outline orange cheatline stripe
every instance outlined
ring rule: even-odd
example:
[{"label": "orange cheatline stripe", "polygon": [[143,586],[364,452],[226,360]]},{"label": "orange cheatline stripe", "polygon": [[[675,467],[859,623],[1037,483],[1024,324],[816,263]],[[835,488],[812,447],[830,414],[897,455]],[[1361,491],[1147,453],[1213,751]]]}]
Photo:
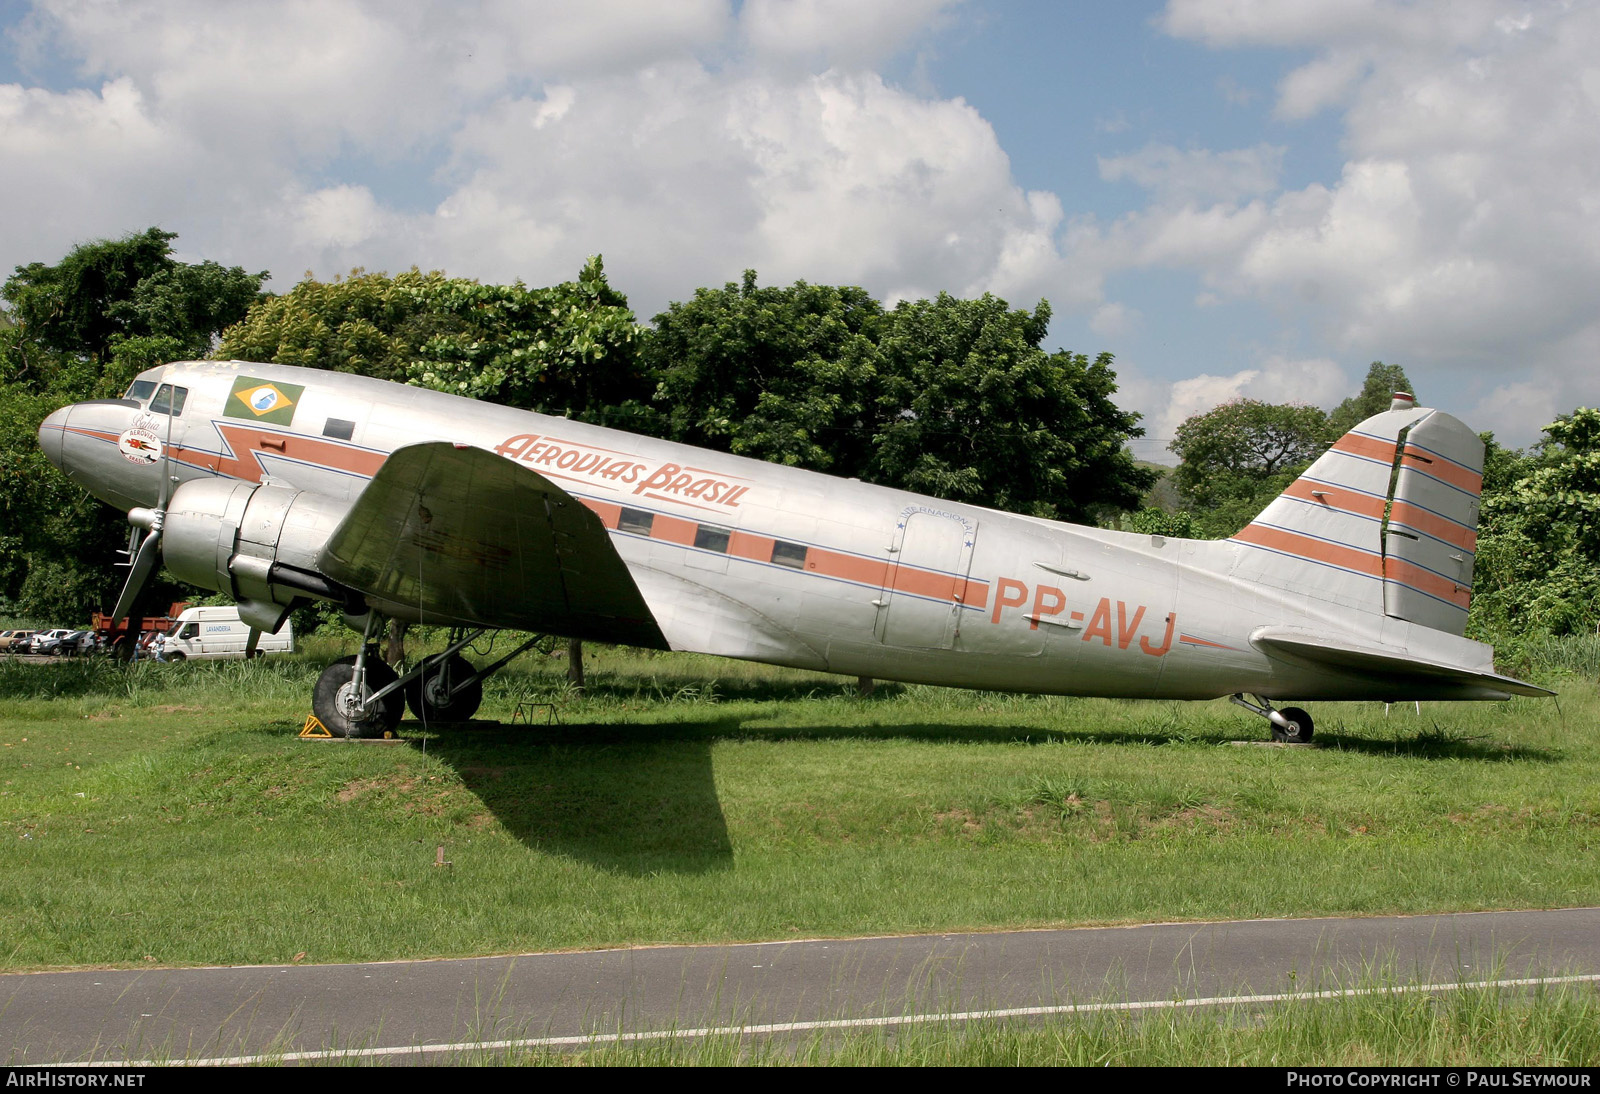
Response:
[{"label": "orange cheatline stripe", "polygon": [[674,543],[685,546],[693,546],[699,526],[696,522],[662,514],[656,514],[652,523],[651,538]]},{"label": "orange cheatline stripe", "polygon": [[949,602],[953,602],[959,590],[960,579],[948,574],[911,569],[905,566],[898,566],[892,578],[893,587],[895,591]]},{"label": "orange cheatline stripe", "polygon": [[[1301,478],[1294,481],[1285,491],[1286,495],[1328,508],[1380,520],[1383,514],[1384,499],[1350,489]],[[1313,496],[1313,492],[1320,493],[1322,497]]]},{"label": "orange cheatline stripe", "polygon": [[1441,456],[1411,444],[1407,444],[1402,466],[1455,487],[1475,496],[1481,494],[1482,482],[1481,474]]},{"label": "orange cheatline stripe", "polygon": [[807,570],[819,574],[881,588],[885,583],[889,564],[883,560],[873,560],[813,547],[808,550]]},{"label": "orange cheatline stripe", "polygon": [[580,498],[581,502],[597,514],[606,528],[614,530],[618,527],[622,506],[602,501],[586,498]]},{"label": "orange cheatline stripe", "polygon": [[1405,560],[1391,556],[1387,561],[1387,578],[1400,584],[1449,602],[1463,610],[1469,608],[1471,587],[1459,584]]},{"label": "orange cheatline stripe", "polygon": [[1423,533],[1472,553],[1476,548],[1476,531],[1450,519],[1409,503],[1396,500],[1391,509],[1391,522]]},{"label": "orange cheatline stripe", "polygon": [[771,537],[760,536],[740,531],[731,531],[728,549],[728,555],[764,562],[770,562],[776,540]]},{"label": "orange cheatline stripe", "polygon": [[[890,586],[888,562],[812,546],[807,549],[806,571],[872,587],[892,587],[894,591],[952,602],[958,593],[964,605],[977,609],[986,608],[989,584],[981,580],[962,579],[951,575],[904,566],[897,568]],[[699,523],[659,513],[653,516],[651,538],[693,547]],[[770,561],[775,539],[738,531],[731,531],[727,554],[761,562]],[[581,502],[596,513],[607,529],[616,529],[622,506],[582,497]]]},{"label": "orange cheatline stripe", "polygon": [[1238,541],[1279,551],[1311,561],[1332,565],[1374,577],[1382,577],[1382,560],[1377,553],[1364,550],[1252,523],[1232,538]]},{"label": "orange cheatline stripe", "polygon": [[1334,444],[1332,450],[1352,455],[1360,456],[1386,464],[1392,463],[1395,453],[1395,443],[1354,433],[1347,433]]}]

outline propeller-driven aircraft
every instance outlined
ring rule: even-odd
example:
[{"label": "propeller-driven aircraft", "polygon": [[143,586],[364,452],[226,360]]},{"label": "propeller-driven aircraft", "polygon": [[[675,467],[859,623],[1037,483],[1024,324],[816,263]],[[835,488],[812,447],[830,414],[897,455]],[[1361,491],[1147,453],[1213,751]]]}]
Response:
[{"label": "propeller-driven aircraft", "polygon": [[[327,667],[314,688],[313,712],[339,736],[381,735],[396,726],[407,704],[424,721],[463,721],[478,708],[484,680],[522,650],[476,668],[461,653],[485,630],[506,629],[729,657],[886,680],[1064,695],[1232,700],[1269,719],[1275,740],[1309,741],[1313,718],[1276,700],[1492,700],[1550,692],[1494,672],[1492,648],[1462,637],[1471,587],[1484,446],[1462,422],[1403,397],[1341,438],[1243,531],[1225,541],[1196,541],[1083,527],[974,507],[358,376],[267,363],[181,362],[142,372],[122,398],[79,403],[54,412],[39,429],[47,458],[99,498],[128,512],[130,572],[113,614],[124,617],[159,562],[182,581],[231,595],[255,632],[275,632],[293,607],[311,600],[334,602],[365,638],[357,654]],[[399,675],[375,656],[375,636],[384,617],[451,627],[449,647]]]}]

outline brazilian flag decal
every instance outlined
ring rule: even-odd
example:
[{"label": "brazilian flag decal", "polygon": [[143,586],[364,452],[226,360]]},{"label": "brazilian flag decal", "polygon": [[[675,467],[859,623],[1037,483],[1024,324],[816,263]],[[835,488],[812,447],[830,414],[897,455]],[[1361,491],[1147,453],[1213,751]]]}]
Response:
[{"label": "brazilian flag decal", "polygon": [[244,376],[236,378],[226,403],[224,411],[227,416],[280,425],[291,425],[296,407],[304,390],[303,386],[270,381]]}]

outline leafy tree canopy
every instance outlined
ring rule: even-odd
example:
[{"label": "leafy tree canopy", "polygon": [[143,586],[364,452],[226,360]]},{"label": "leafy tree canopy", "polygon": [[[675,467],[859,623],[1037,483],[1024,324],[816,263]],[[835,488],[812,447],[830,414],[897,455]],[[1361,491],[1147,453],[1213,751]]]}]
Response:
[{"label": "leafy tree canopy", "polygon": [[103,240],[80,245],[54,266],[38,262],[18,267],[0,290],[32,349],[98,362],[108,362],[120,341],[142,338],[165,338],[176,356],[203,356],[217,332],[240,319],[258,297],[267,272],[251,274],[239,267],[225,268],[212,261],[191,265],[179,262],[171,256],[170,243],[177,235],[154,227],[118,240]]},{"label": "leafy tree canopy", "polygon": [[1545,427],[1543,440],[1528,454],[1515,453],[1496,445],[1488,434],[1484,496],[1474,572],[1474,597],[1470,619],[1473,633],[1494,641],[1535,633],[1562,634],[1593,630],[1600,625],[1600,409],[1581,408]]},{"label": "leafy tree canopy", "polygon": [[651,387],[635,364],[634,346],[638,329],[625,297],[608,285],[600,257],[591,258],[577,280],[534,290],[522,284],[491,285],[415,269],[393,276],[356,270],[346,279],[324,282],[308,278],[283,295],[262,302],[223,337],[218,356],[331,369],[413,384],[526,409],[604,420],[636,418]]},{"label": "leafy tree canopy", "polygon": [[1375,361],[1370,364],[1361,392],[1342,401],[1328,416],[1330,441],[1339,437],[1367,418],[1389,409],[1396,392],[1416,393],[1402,367]]},{"label": "leafy tree canopy", "polygon": [[45,460],[37,441],[38,426],[51,411],[71,402],[120,394],[133,374],[151,365],[203,354],[222,327],[239,319],[258,296],[266,273],[252,274],[209,261],[185,265],[170,256],[172,233],[153,228],[120,240],[102,240],[80,245],[54,265],[37,262],[19,267],[0,289],[9,310],[0,313],[0,573],[0,600],[40,621],[85,622],[91,610],[115,590],[121,575],[111,566],[128,530],[123,518],[68,481]]},{"label": "leafy tree canopy", "polygon": [[1136,416],[1116,410],[1111,359],[1042,351],[1050,309],[1014,310],[996,297],[908,301],[887,312],[861,288],[796,284],[787,288],[758,288],[755,271],[746,271],[742,283],[705,290],[658,316],[640,351],[644,360],[661,378],[656,398],[675,440],[991,507],[1074,520],[1090,519],[1103,508],[1132,508],[1157,473],[1137,467],[1124,449],[1127,438],[1141,434]]},{"label": "leafy tree canopy", "polygon": [[1117,388],[1112,356],[1104,352],[1091,362],[1084,354],[1047,353],[1040,347],[1051,317],[1048,303],[1041,301],[1035,310],[1015,309],[989,294],[968,301],[941,294],[937,299],[900,303],[888,317],[882,341],[883,362],[875,409],[875,451],[865,479],[924,493],[1049,518],[1091,523],[1108,510],[1134,509],[1158,473],[1136,465],[1126,446],[1127,439],[1144,434],[1137,414],[1120,411],[1111,400]]},{"label": "leafy tree canopy", "polygon": [[757,288],[755,270],[746,270],[741,283],[700,289],[688,303],[674,303],[656,318],[641,347],[642,364],[660,379],[655,398],[672,439],[778,463],[860,477],[872,451],[871,405],[881,358],[878,343],[883,323],[883,308],[861,288],[820,286],[799,282],[788,288]]},{"label": "leafy tree canopy", "polygon": [[1181,458],[1173,483],[1184,502],[1198,510],[1212,509],[1229,501],[1259,499],[1273,482],[1272,494],[1278,493],[1297,470],[1324,450],[1328,442],[1328,415],[1317,407],[1288,404],[1269,404],[1242,398],[1186,420],[1178,429],[1169,449]]}]

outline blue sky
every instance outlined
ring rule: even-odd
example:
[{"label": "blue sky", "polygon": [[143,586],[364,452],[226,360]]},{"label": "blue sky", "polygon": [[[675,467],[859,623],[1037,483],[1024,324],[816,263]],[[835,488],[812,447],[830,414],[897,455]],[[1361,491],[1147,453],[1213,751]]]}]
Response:
[{"label": "blue sky", "polygon": [[1552,416],[1600,398],[1600,326],[1589,289],[1600,272],[1600,15],[1593,5],[1455,0],[1174,0],[1170,3],[1005,3],[998,0],[728,0],[449,3],[0,0],[0,190],[8,195],[0,267],[57,258],[76,242],[160,225],[178,232],[181,254],[274,271],[274,288],[353,269],[442,268],[455,275],[545,283],[569,277],[596,251],[641,316],[754,266],[766,281],[859,283],[883,298],[992,291],[1019,306],[1052,301],[1051,346],[1116,354],[1124,405],[1144,413],[1150,435],[1135,448],[1157,459],[1178,421],[1233,397],[1332,404],[1356,390],[1372,359],[1404,364],[1421,397],[1514,444],[1529,444]]}]

